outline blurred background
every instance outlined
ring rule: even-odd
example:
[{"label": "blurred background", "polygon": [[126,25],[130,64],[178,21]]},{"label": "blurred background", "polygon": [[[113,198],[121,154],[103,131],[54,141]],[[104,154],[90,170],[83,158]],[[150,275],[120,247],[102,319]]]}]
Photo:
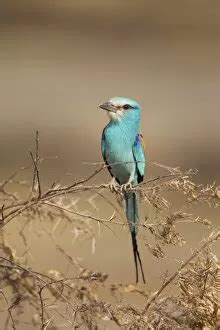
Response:
[{"label": "blurred background", "polygon": [[100,134],[107,120],[104,114],[97,109],[97,105],[115,95],[123,95],[137,99],[143,107],[142,129],[146,141],[149,159],[156,160],[171,166],[179,165],[198,168],[203,176],[213,180],[219,172],[220,154],[219,150],[220,120],[219,108],[220,46],[219,40],[220,26],[220,9],[218,1],[199,0],[170,1],[139,1],[57,0],[21,0],[14,2],[2,0],[0,6],[0,41],[1,103],[0,120],[1,124],[0,137],[1,168],[23,163],[34,134],[34,129],[39,129],[45,154],[59,155],[61,166],[81,173],[84,169],[81,165],[82,161],[100,161]]},{"label": "blurred background", "polygon": [[[107,122],[107,116],[96,107],[113,96],[127,96],[138,100],[142,106],[142,131],[145,137],[148,159],[173,167],[194,168],[199,169],[199,181],[206,182],[219,181],[220,97],[220,10],[219,1],[197,0],[168,1],[90,0],[21,0],[12,2],[1,0],[0,7],[0,152],[0,175],[1,179],[19,167],[29,163],[29,150],[33,148],[35,129],[40,131],[40,149],[42,157],[59,157],[48,161],[43,175],[45,184],[54,180],[69,182],[71,178],[65,173],[72,173],[74,177],[81,177],[95,169],[83,162],[101,162],[100,145],[101,131]],[[98,239],[96,254],[91,256],[90,244],[82,243],[67,246],[68,238],[60,238],[72,254],[82,257],[88,267],[110,273],[112,280],[120,281],[133,279],[130,245],[127,232],[123,231],[116,237],[107,230]],[[35,238],[31,241],[36,257],[35,261],[31,260],[35,268],[54,267],[64,267],[63,261],[49,248],[47,239]],[[157,283],[161,274],[161,264],[155,262],[151,268],[152,259],[145,250],[145,263],[149,278]],[[182,254],[190,252],[191,246],[197,246],[205,231],[190,227],[187,232],[190,244]],[[176,269],[176,261],[168,259],[164,263],[164,269]],[[207,209],[202,209],[202,214],[210,216],[217,221],[217,212],[210,215]],[[107,172],[98,180],[108,182],[110,178]],[[8,239],[15,240],[11,232]],[[150,168],[147,177],[151,176]]]}]

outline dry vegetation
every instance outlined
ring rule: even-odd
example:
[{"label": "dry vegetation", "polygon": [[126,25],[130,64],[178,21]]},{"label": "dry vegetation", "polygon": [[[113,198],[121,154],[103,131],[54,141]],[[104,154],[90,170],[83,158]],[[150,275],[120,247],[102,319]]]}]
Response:
[{"label": "dry vegetation", "polygon": [[[198,246],[188,259],[179,264],[179,268],[171,276],[166,276],[156,292],[149,292],[147,287],[138,285],[111,283],[106,274],[88,270],[72,257],[57,240],[54,234],[54,229],[61,223],[71,224],[75,234],[91,239],[94,244],[96,235],[93,223],[95,222],[112,230],[112,226],[126,226],[126,223],[121,221],[116,208],[112,205],[112,214],[107,218],[100,218],[97,209],[91,206],[91,210],[82,212],[76,207],[76,196],[88,193],[95,197],[95,203],[98,203],[98,198],[105,198],[105,203],[110,203],[106,194],[109,190],[109,185],[103,184],[96,185],[89,182],[106,167],[102,164],[93,164],[97,169],[88,177],[64,187],[54,182],[48,190],[41,181],[40,168],[43,161],[39,154],[39,138],[37,133],[35,154],[31,154],[33,173],[33,180],[31,184],[20,180],[18,176],[31,168],[22,169],[0,183],[1,203],[0,209],[1,243],[0,266],[1,290],[1,310],[0,317],[5,320],[3,325],[1,321],[1,329],[23,329],[23,325],[44,329],[76,328],[89,329],[120,327],[128,329],[214,329],[219,327],[219,306],[220,272],[217,257],[210,249],[220,238],[220,231],[212,226],[211,221],[176,209],[166,197],[171,193],[183,195],[185,208],[194,203],[207,203],[210,208],[217,208],[220,204],[220,189],[216,184],[205,186],[192,182],[196,172],[191,170],[183,172],[178,168],[171,168],[156,164],[162,168],[165,174],[148,180],[132,189],[139,192],[143,207],[152,209],[153,218],[140,222],[139,235],[146,243],[146,247],[155,258],[163,258],[168,246],[182,245],[185,239],[177,229],[179,223],[195,223],[199,226],[208,226],[209,234]],[[19,234],[28,251],[26,227],[37,220],[41,227],[41,235],[46,235],[53,242],[55,250],[59,251],[72,267],[74,276],[69,277],[57,270],[52,270],[42,273],[28,265],[25,257],[17,257],[15,248],[5,240],[8,224],[16,221],[21,223]],[[144,305],[127,304],[127,295],[142,296]],[[9,187],[20,186],[26,189],[26,198],[21,197]],[[170,297],[168,288],[174,286],[178,289]],[[51,223],[53,230],[48,230],[45,221]],[[28,320],[23,312],[28,310],[30,316]],[[102,291],[107,292],[108,299],[104,299]],[[120,200],[120,189],[115,193]],[[151,237],[150,244],[147,237]]]}]

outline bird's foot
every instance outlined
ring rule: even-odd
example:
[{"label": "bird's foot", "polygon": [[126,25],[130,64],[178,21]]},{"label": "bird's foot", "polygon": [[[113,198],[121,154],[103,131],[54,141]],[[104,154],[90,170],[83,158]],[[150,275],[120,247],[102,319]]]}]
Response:
[{"label": "bird's foot", "polygon": [[127,184],[122,184],[120,188],[121,192],[123,192],[127,190],[132,189],[132,182],[128,181],[130,182],[125,183]]},{"label": "bird's foot", "polygon": [[111,191],[112,192],[118,192],[118,185],[114,177],[113,177],[110,183],[109,184],[109,188]]}]

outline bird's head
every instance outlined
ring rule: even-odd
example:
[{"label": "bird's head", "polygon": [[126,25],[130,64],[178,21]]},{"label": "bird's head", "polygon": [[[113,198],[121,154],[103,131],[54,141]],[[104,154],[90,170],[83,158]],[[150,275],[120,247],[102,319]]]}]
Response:
[{"label": "bird's head", "polygon": [[109,100],[110,101],[105,102],[99,106],[101,109],[106,110],[110,118],[110,120],[115,121],[119,121],[125,118],[132,117],[136,118],[139,117],[140,107],[140,105],[134,100],[124,97],[114,97]]}]

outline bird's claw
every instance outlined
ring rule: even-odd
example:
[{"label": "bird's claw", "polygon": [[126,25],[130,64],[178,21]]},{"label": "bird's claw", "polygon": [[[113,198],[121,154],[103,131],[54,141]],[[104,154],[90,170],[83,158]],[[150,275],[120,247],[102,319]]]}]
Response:
[{"label": "bird's claw", "polygon": [[131,189],[132,189],[132,183],[130,182],[125,183],[127,184],[123,184],[119,186],[114,177],[109,184],[108,185],[108,186],[112,193],[113,192],[118,193],[118,191],[121,195],[124,191]]},{"label": "bird's claw", "polygon": [[111,191],[112,192],[117,192],[118,190],[118,185],[115,180],[114,177],[109,184],[109,188]]},{"label": "bird's claw", "polygon": [[132,183],[130,182],[125,183],[127,184],[122,184],[120,188],[121,192],[131,189],[132,189]]}]

